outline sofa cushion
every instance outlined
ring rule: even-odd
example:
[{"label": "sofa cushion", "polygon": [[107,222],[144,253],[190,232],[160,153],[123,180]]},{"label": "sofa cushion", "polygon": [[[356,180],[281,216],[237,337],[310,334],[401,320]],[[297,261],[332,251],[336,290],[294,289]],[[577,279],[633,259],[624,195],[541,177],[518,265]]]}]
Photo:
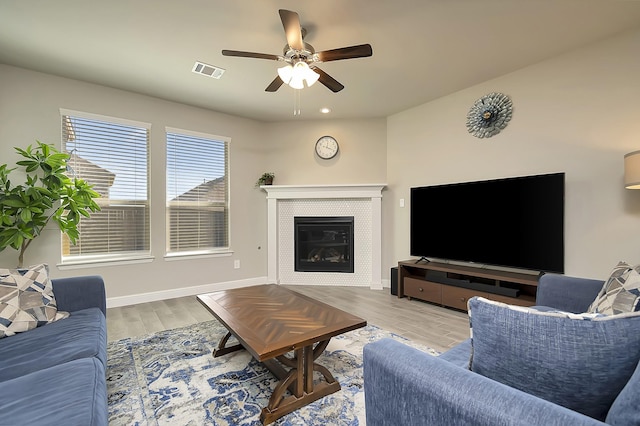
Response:
[{"label": "sofa cushion", "polygon": [[95,358],[87,358],[69,362],[19,377],[0,383],[0,424],[22,425],[107,426],[108,416],[105,371],[103,364]]},{"label": "sofa cushion", "polygon": [[596,312],[611,315],[628,312],[633,312],[640,311],[640,265],[632,266],[624,262],[619,262],[612,272],[594,301],[589,307],[588,312]]},{"label": "sofa cushion", "polygon": [[445,352],[440,355],[440,358],[446,361],[463,368],[469,369],[470,365],[471,351],[472,353],[471,343],[471,339],[466,339],[466,340],[457,345]]},{"label": "sofa cushion", "polygon": [[39,327],[26,333],[20,333],[0,341],[0,382],[76,359],[94,357],[106,366],[106,320],[99,308],[91,308],[71,313],[69,318]]},{"label": "sofa cushion", "polygon": [[610,407],[633,373],[640,357],[640,312],[613,316],[593,315],[578,315],[555,312],[545,312],[474,297],[468,302],[470,319],[472,323],[472,341],[473,351],[471,365],[473,371],[510,386],[603,421]]},{"label": "sofa cushion", "polygon": [[640,426],[640,407],[638,404],[638,395],[640,395],[640,362],[634,373],[616,399],[612,405],[606,417],[606,423],[615,426]]},{"label": "sofa cushion", "polygon": [[68,313],[57,310],[52,284],[49,278],[47,265],[42,264],[23,269],[0,269],[0,338],[33,329],[39,326],[67,317]]}]

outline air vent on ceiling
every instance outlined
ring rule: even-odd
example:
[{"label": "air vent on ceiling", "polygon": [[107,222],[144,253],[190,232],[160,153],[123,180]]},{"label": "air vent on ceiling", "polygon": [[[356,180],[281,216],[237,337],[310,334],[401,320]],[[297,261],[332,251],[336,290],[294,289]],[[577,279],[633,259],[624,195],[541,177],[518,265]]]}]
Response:
[{"label": "air vent on ceiling", "polygon": [[224,69],[200,62],[196,61],[194,65],[192,72],[214,78],[219,79],[223,75],[225,71]]}]

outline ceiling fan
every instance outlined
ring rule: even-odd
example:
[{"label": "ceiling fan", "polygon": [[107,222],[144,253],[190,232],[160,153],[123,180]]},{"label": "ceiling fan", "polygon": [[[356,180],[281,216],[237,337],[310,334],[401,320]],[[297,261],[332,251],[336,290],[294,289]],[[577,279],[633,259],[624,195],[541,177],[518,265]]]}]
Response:
[{"label": "ceiling fan", "polygon": [[317,66],[320,63],[332,61],[373,56],[372,47],[368,44],[359,45],[317,52],[310,44],[303,42],[306,31],[300,24],[299,16],[296,12],[280,9],[279,12],[285,32],[287,43],[283,50],[283,55],[277,55],[229,50],[222,50],[223,56],[231,56],[264,59],[282,61],[288,64],[278,70],[278,76],[266,87],[265,92],[276,92],[285,82],[292,87],[298,89],[303,88],[305,83],[309,86],[318,81],[335,93],[341,91],[344,86]]}]

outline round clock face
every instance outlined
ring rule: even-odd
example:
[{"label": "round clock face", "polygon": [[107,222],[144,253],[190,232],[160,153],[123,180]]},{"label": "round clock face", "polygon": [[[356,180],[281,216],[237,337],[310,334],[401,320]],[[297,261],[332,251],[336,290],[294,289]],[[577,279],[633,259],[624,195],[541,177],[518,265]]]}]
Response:
[{"label": "round clock face", "polygon": [[319,138],[315,146],[315,151],[318,156],[323,159],[330,159],[336,156],[339,149],[336,139],[330,136],[324,136]]}]

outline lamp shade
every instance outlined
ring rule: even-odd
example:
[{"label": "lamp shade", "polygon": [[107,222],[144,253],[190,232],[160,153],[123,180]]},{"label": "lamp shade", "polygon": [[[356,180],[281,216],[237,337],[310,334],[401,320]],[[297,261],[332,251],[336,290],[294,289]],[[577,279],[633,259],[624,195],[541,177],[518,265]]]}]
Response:
[{"label": "lamp shade", "polygon": [[624,156],[624,177],[625,187],[628,189],[640,189],[640,151],[636,151],[629,153]]}]

